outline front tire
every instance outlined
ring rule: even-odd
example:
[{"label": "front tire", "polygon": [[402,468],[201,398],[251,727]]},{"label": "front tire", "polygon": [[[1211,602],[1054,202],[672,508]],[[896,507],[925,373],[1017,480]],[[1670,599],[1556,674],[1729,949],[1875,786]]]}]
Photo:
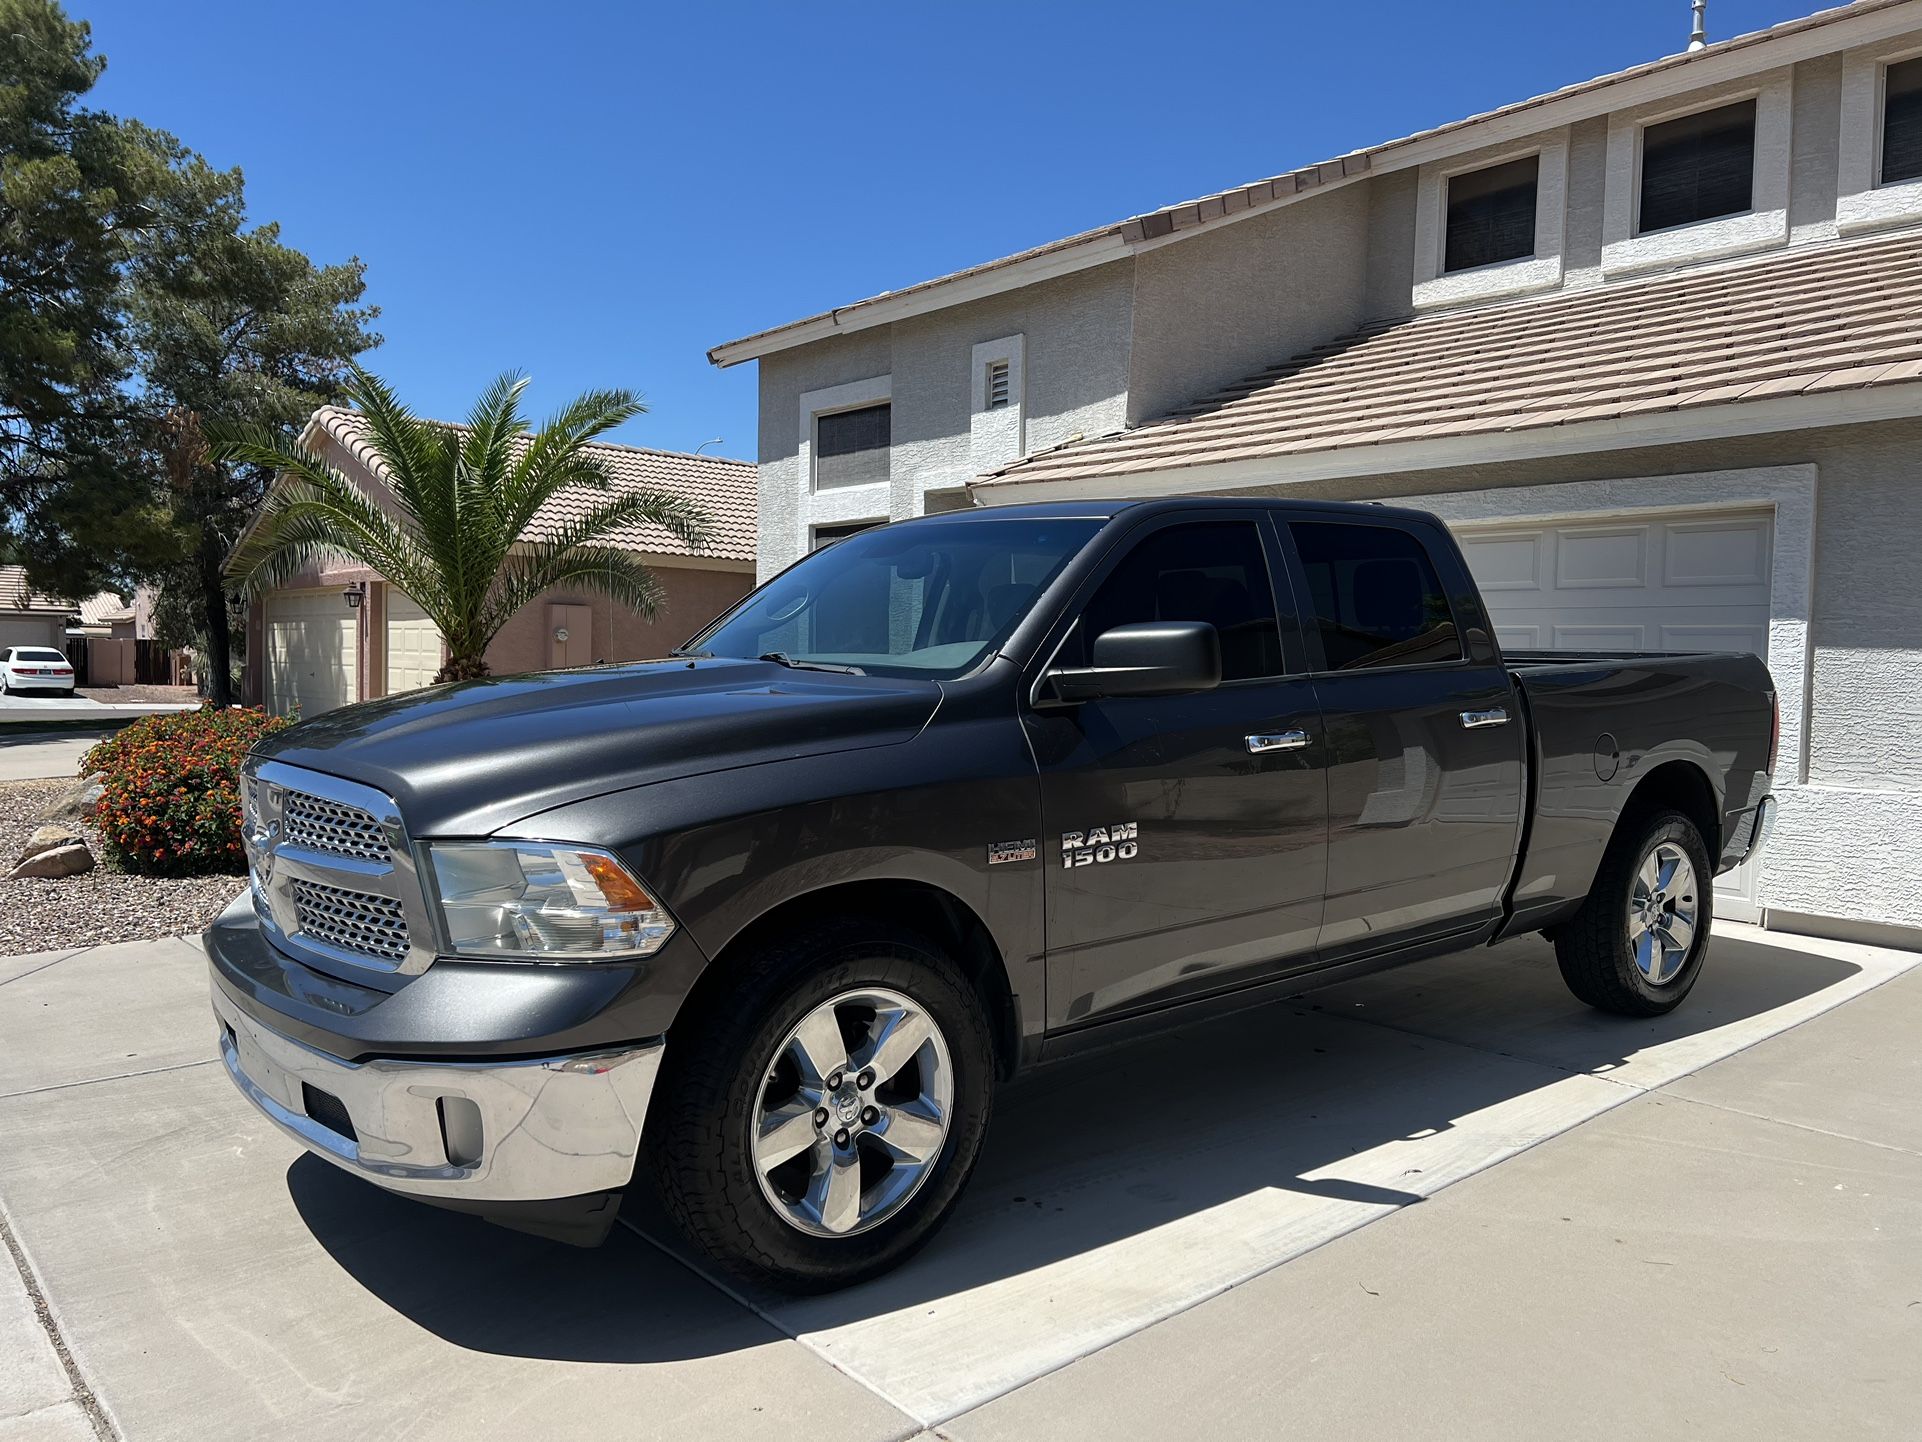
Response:
[{"label": "front tire", "polygon": [[731,979],[726,994],[676,1025],[650,1116],[649,1148],[666,1208],[686,1233],[726,1271],[791,1292],[821,1292],[847,1286],[893,1268],[924,1244],[952,1211],[976,1162],[991,1111],[995,1079],[993,1047],[978,997],[952,959],[924,937],[893,925],[852,919],[818,925],[752,956]]},{"label": "front tire", "polygon": [[1616,1014],[1643,1017],[1664,1014],[1679,1005],[1698,979],[1712,925],[1712,872],[1706,848],[1694,822],[1678,811],[1666,810],[1623,817],[1610,843],[1584,906],[1556,932],[1554,943],[1563,979],[1576,997],[1591,1006]]}]

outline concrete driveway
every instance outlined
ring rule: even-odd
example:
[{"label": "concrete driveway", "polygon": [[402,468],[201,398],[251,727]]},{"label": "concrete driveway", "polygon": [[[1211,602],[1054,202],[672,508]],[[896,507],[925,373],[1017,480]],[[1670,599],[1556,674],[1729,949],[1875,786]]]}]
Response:
[{"label": "concrete driveway", "polygon": [[1698,992],[1676,1016],[1638,1024],[1589,1014],[1566,997],[1544,945],[1531,940],[1364,980],[1041,1074],[1009,1094],[961,1214],[902,1272],[846,1294],[803,1302],[741,1293],[710,1280],[639,1201],[601,1252],[563,1250],[389,1197],[299,1152],[242,1104],[213,1058],[201,955],[183,940],[0,961],[0,1213],[21,1275],[0,1269],[1,1438],[508,1437],[951,1439],[1417,1436],[1910,1436],[1922,1389],[1922,955],[1722,927]]}]

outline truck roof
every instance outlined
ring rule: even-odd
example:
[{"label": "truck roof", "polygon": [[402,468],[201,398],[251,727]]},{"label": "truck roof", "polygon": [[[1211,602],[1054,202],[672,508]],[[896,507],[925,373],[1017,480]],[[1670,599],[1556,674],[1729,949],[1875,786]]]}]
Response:
[{"label": "truck roof", "polygon": [[1262,508],[1287,512],[1325,511],[1331,509],[1350,510],[1358,515],[1433,522],[1432,514],[1415,508],[1386,505],[1378,502],[1351,502],[1309,498],[1212,496],[1198,495],[1131,500],[1127,499],[1038,502],[973,507],[951,511],[934,512],[892,524],[913,524],[923,521],[984,521],[1022,517],[1049,519],[1087,519],[1110,520],[1124,513],[1158,514],[1173,511]]}]

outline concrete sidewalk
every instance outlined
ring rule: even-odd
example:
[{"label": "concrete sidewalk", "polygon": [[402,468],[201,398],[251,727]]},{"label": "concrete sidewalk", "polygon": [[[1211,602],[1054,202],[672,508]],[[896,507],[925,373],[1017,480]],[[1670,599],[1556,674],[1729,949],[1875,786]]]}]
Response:
[{"label": "concrete sidewalk", "polygon": [[25,1273],[0,1274],[0,1442],[26,1437],[463,1436],[949,1439],[1409,1436],[1900,1436],[1922,1404],[1922,1051],[1922,957],[1725,927],[1696,995],[1673,1017],[1642,1023],[1595,1016],[1569,1001],[1540,942],[1524,942],[1372,978],[1041,1074],[1005,1099],[980,1173],[953,1224],[910,1266],[863,1289],[805,1302],[739,1294],[710,1282],[639,1202],[607,1249],[574,1253],[393,1198],[300,1153],[241,1103],[214,1060],[199,950],[179,940],[0,961],[0,1209]]}]

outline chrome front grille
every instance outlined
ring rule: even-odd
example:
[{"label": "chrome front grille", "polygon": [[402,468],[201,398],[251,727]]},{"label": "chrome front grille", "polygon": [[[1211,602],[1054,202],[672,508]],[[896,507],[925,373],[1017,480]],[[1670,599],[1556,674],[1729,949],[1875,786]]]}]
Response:
[{"label": "chrome front grille", "polygon": [[409,930],[401,904],[391,897],[295,878],[290,887],[299,933],[310,940],[337,949],[377,958],[396,965],[408,957]]},{"label": "chrome front grille", "polygon": [[377,817],[364,809],[304,792],[288,789],[281,800],[282,832],[286,843],[327,853],[378,861],[388,858],[389,843]]}]

